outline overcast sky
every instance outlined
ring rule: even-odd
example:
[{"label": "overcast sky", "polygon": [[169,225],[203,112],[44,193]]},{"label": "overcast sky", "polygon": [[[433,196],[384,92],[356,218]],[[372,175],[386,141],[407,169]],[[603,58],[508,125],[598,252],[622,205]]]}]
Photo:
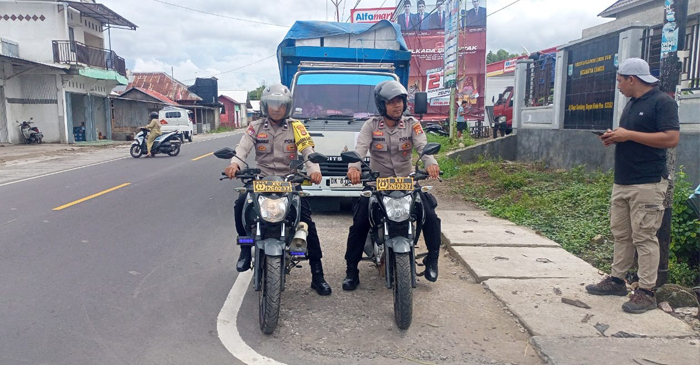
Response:
[{"label": "overcast sky", "polygon": [[[134,71],[174,71],[175,78],[192,85],[194,77],[218,77],[220,90],[253,89],[262,83],[279,81],[276,57],[262,59],[275,54],[277,46],[295,20],[334,20],[333,7],[329,0],[162,0],[166,2],[206,12],[268,24],[261,24],[208,15],[162,3],[157,0],[101,0],[101,2],[138,26],[136,31],[112,30],[112,48],[127,61],[127,67]],[[522,45],[531,52],[567,43],[581,37],[581,30],[610,20],[596,17],[616,0],[521,0],[515,4],[488,17],[487,49],[495,51],[502,48],[514,53],[523,52]],[[387,7],[396,6],[396,0],[362,0],[358,8]],[[487,12],[491,14],[516,0],[488,0]],[[343,20],[347,19],[356,0],[344,1]],[[251,63],[255,64],[236,71],[222,73]]]}]

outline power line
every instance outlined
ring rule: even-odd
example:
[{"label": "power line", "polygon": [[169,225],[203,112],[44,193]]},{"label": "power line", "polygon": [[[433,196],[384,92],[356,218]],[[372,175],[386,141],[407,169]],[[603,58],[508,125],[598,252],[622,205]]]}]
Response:
[{"label": "power line", "polygon": [[[258,63],[260,62],[276,56],[276,54],[274,54],[255,61],[245,65],[226,71],[221,72],[210,76],[211,77],[219,76],[225,74],[233,72],[244,68]],[[193,81],[196,79],[190,79],[188,80],[184,80],[183,82]]]},{"label": "power line", "polygon": [[[357,1],[352,10],[358,9],[357,8],[361,2],[363,0],[357,0]],[[346,20],[347,23],[351,18],[352,16],[352,11],[351,11],[349,16]]]},{"label": "power line", "polygon": [[240,21],[258,24],[268,25],[288,28],[289,26],[253,20],[234,17],[226,15],[213,13],[184,6],[168,2],[161,0],[151,0],[159,3],[164,4],[183,9],[199,13],[213,16],[235,20]]}]

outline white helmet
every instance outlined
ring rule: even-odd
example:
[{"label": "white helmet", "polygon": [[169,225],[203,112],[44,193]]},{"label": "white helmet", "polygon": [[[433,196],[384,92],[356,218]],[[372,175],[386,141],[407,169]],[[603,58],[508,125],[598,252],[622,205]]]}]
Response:
[{"label": "white helmet", "polygon": [[263,91],[261,97],[261,111],[264,116],[268,117],[268,107],[278,108],[284,104],[286,107],[286,111],[284,119],[288,118],[291,114],[292,102],[292,96],[290,90],[285,86],[281,84],[273,84],[266,87]]}]

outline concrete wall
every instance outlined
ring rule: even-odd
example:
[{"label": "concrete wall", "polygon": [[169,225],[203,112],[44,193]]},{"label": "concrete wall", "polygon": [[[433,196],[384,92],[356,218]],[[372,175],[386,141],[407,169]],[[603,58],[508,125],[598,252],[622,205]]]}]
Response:
[{"label": "concrete wall", "polygon": [[693,95],[685,95],[681,96],[681,101],[679,107],[679,116],[681,124],[696,125],[700,127],[700,94]]},{"label": "concrete wall", "polygon": [[488,159],[500,159],[512,161],[515,161],[517,157],[517,135],[510,135],[505,137],[492,140],[454,152],[448,153],[448,157],[457,159],[463,163],[472,163],[478,161],[482,156]]},{"label": "concrete wall", "polygon": [[599,168],[606,172],[614,167],[614,148],[605,148],[597,137],[588,131],[578,130],[551,130],[523,129],[518,132],[517,155],[517,161],[544,161],[550,168],[561,169],[569,169],[581,165],[586,165],[589,171],[593,171]]},{"label": "concrete wall", "polygon": [[535,107],[529,107],[523,108],[521,116],[522,120],[521,128],[525,129],[529,128],[542,129],[540,128],[551,129],[555,129],[556,127],[554,119],[554,107],[550,105],[551,106]]},{"label": "concrete wall", "polygon": [[0,37],[19,43],[19,52],[21,58],[48,63],[53,63],[52,40],[68,39],[66,18],[61,6],[48,1],[44,4],[27,3],[21,2],[0,2],[0,14],[11,16],[27,15],[40,17],[44,16],[44,20],[26,20],[12,19],[0,21]]},{"label": "concrete wall", "polygon": [[42,74],[33,74],[28,73],[4,81],[6,102],[6,113],[8,132],[8,142],[13,143],[23,143],[23,138],[20,133],[18,123],[33,118],[34,126],[38,127],[44,135],[43,141],[60,143],[65,140],[62,125],[64,121],[64,103],[60,87],[60,75]]}]

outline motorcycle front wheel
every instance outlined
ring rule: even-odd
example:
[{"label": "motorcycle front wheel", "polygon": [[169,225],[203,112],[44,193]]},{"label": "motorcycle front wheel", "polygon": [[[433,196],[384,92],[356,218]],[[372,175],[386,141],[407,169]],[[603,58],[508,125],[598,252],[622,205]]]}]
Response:
[{"label": "motorcycle front wheel", "polygon": [[392,275],[395,322],[398,328],[404,330],[410,327],[412,320],[412,311],[413,307],[412,294],[412,273],[411,268],[410,253],[393,253],[394,258]]},{"label": "motorcycle front wheel", "polygon": [[138,145],[132,145],[130,151],[130,155],[134,158],[138,158],[142,155],[142,151],[140,146]]},{"label": "motorcycle front wheel", "polygon": [[180,148],[181,148],[179,144],[175,145],[168,153],[169,156],[177,156],[180,152]]},{"label": "motorcycle front wheel", "polygon": [[279,318],[281,299],[283,269],[281,264],[282,256],[265,256],[263,263],[265,266],[262,271],[263,273],[261,289],[259,292],[259,322],[261,331],[266,334],[273,333],[277,325]]}]

